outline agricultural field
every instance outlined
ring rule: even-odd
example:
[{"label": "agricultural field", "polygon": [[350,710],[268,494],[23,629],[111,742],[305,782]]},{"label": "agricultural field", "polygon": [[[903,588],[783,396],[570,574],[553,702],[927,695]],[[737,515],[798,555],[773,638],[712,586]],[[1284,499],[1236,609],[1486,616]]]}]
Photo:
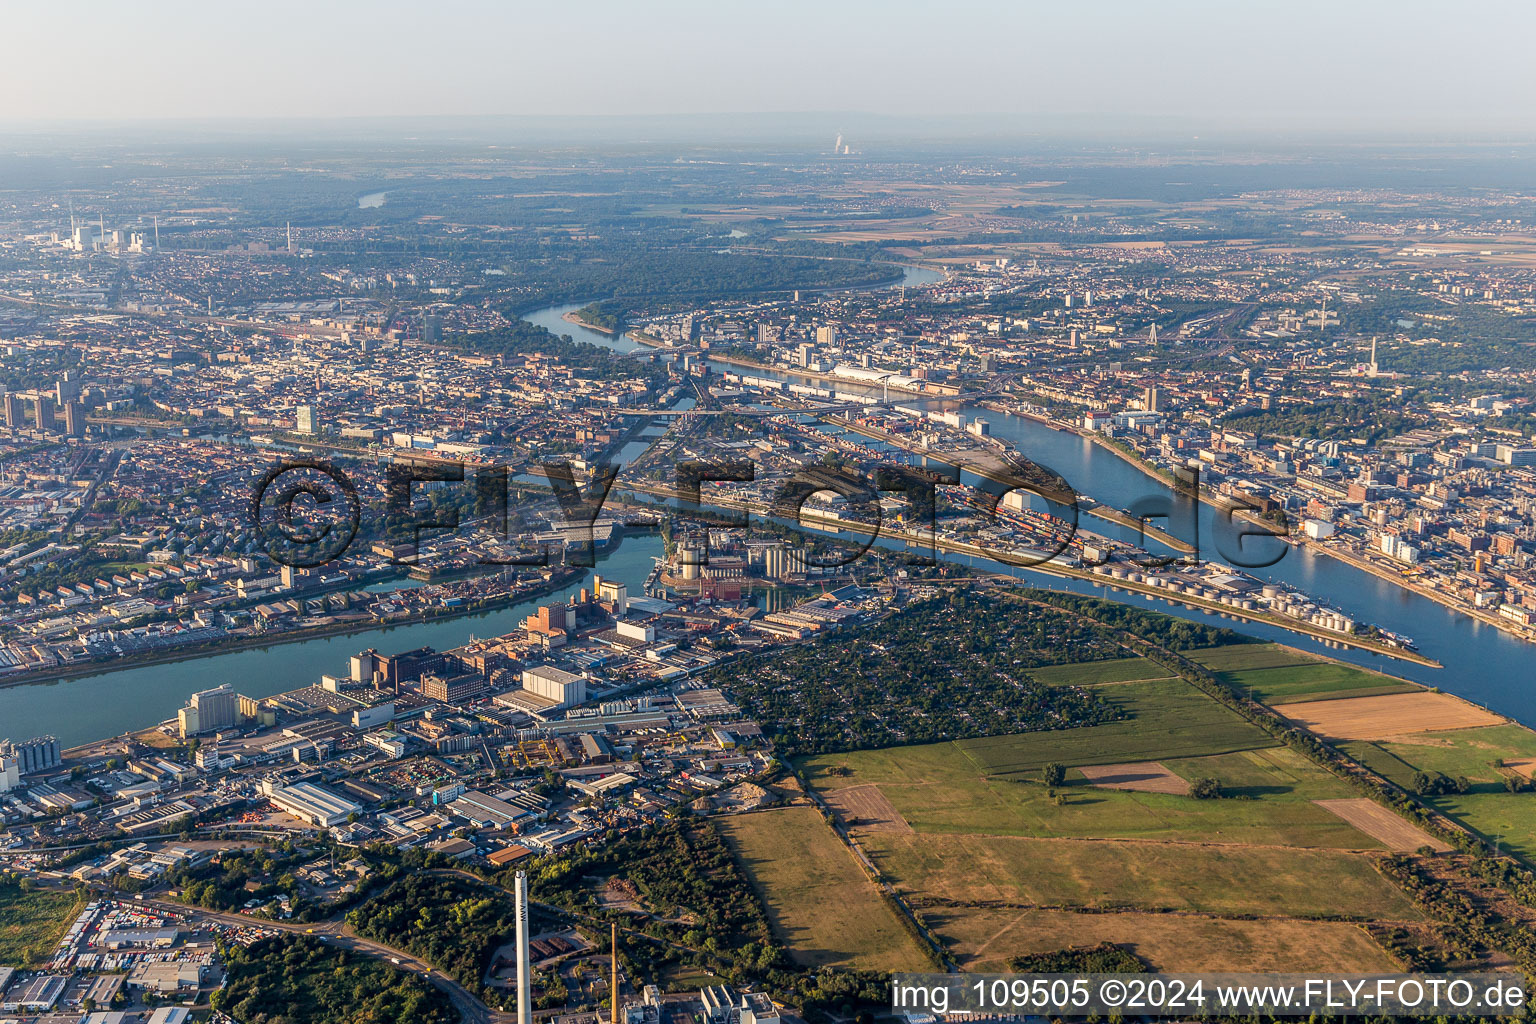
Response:
[{"label": "agricultural field", "polygon": [[1351,697],[1413,692],[1423,690],[1417,684],[1343,663],[1326,660],[1277,644],[1220,647],[1191,653],[1189,657],[1220,675],[1222,680],[1243,693],[1268,704],[1277,705],[1335,697]]},{"label": "agricultural field", "polygon": [[[810,783],[856,832],[885,830],[1055,838],[1107,838],[1257,844],[1345,849],[1378,849],[1379,845],[1314,804],[1315,800],[1353,796],[1354,789],[1286,748],[1269,748],[1192,758],[1164,759],[1160,764],[1185,781],[1206,777],[1216,778],[1233,799],[1203,801],[1180,795],[1100,788],[1072,770],[1056,800],[1039,781],[1039,772],[1008,778],[989,778],[963,750],[963,742],[828,755],[804,760],[801,769]],[[839,794],[847,789],[859,791],[846,799]]]},{"label": "agricultural field", "polygon": [[1231,920],[1201,915],[1138,913],[1083,913],[1047,909],[931,908],[922,914],[927,924],[942,939],[965,970],[975,972],[1007,972],[1010,957],[1111,941],[1137,956],[1157,970],[1172,972],[1390,972],[1399,967],[1357,923],[1292,920]]},{"label": "agricultural field", "polygon": [[1467,792],[1423,796],[1427,803],[1503,848],[1529,859],[1536,859],[1536,791],[1509,792],[1507,779],[1530,779],[1530,764],[1536,761],[1536,733],[1514,723],[1496,726],[1400,736],[1376,742],[1352,741],[1340,745],[1346,753],[1402,787],[1413,790],[1418,772],[1438,773],[1452,780],[1465,777],[1470,785]]},{"label": "agricultural field", "polygon": [[981,773],[1003,777],[1036,772],[1047,763],[1056,762],[1072,766],[1154,760],[1230,752],[1274,746],[1275,741],[1255,726],[1179,679],[1165,679],[1103,687],[1094,692],[1126,713],[1123,719],[1075,729],[987,737],[957,742]]},{"label": "agricultural field", "polygon": [[[1107,941],[1123,945],[1157,967],[1173,970],[1391,970],[1397,965],[1364,926],[1418,927],[1423,918],[1397,886],[1375,870],[1375,857],[1423,838],[1406,823],[1358,806],[1359,791],[1177,678],[1145,678],[1151,663],[1119,658],[1077,680],[1124,711],[1124,719],[1073,729],[819,755],[796,762],[810,789],[821,795],[881,873],[930,923],[968,970],[1002,970],[1009,957]],[[1284,647],[1255,645],[1220,650],[1220,660],[1239,673],[1291,673],[1273,686],[1349,685],[1386,679],[1316,659],[1301,663]],[[1223,799],[1200,800],[1185,794],[1189,783],[1206,778],[1220,781]],[[1030,670],[1060,686],[1085,665]],[[1040,769],[1051,762],[1065,767],[1064,783],[1048,789]],[[1412,699],[1437,696],[1417,687]],[[1536,743],[1526,751],[1536,765]]]},{"label": "agricultural field", "polygon": [[49,958],[71,921],[77,916],[83,905],[73,894],[41,889],[24,889],[17,885],[0,882],[0,965],[21,968],[39,966]]},{"label": "agricultural field", "polygon": [[1189,794],[1190,786],[1188,781],[1157,762],[1139,762],[1119,765],[1083,766],[1077,771],[1095,788],[1113,789],[1184,796]]},{"label": "agricultural field", "polygon": [[1375,871],[1367,856],[1342,851],[1091,840],[1033,839],[980,835],[901,835],[882,833],[862,837],[860,841],[882,873],[918,904],[931,901],[965,905],[992,903],[1113,910],[1125,909],[1235,915],[1412,920],[1419,916],[1397,888]]},{"label": "agricultural field", "polygon": [[1506,724],[1507,720],[1451,695],[1422,690],[1410,693],[1317,700],[1283,706],[1282,714],[1297,725],[1318,735],[1340,740],[1381,740],[1406,734],[1450,731],[1476,727]]},{"label": "agricultural field", "polygon": [[718,827],[761,896],[774,930],[800,965],[817,968],[829,965],[857,969],[885,971],[929,969],[924,952],[848,850],[813,807],[795,806],[718,818]]},{"label": "agricultural field", "polygon": [[1453,848],[1448,844],[1432,836],[1392,811],[1368,798],[1348,798],[1334,800],[1318,801],[1318,804],[1394,851],[1411,852],[1427,847],[1437,852],[1450,852]]},{"label": "agricultural field", "polygon": [[1319,660],[1301,651],[1278,644],[1259,644],[1227,645],[1190,651],[1186,656],[1214,672],[1238,671],[1317,663]]},{"label": "agricultural field", "polygon": [[1051,686],[1074,685],[1083,686],[1169,678],[1169,673],[1161,666],[1142,657],[1127,658],[1031,668],[1028,673],[1037,680]]}]

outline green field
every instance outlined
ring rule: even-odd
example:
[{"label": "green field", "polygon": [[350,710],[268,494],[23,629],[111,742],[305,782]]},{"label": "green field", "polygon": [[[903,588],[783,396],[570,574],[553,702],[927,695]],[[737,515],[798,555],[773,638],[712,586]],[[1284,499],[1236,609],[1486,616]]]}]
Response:
[{"label": "green field", "polygon": [[0,965],[22,968],[39,966],[51,956],[59,940],[83,906],[73,894],[41,889],[23,890],[18,887],[0,884]]},{"label": "green field", "polygon": [[1388,675],[1317,657],[1275,644],[1218,647],[1190,652],[1188,657],[1216,673],[1227,683],[1242,693],[1269,704],[1281,704],[1336,696],[1353,697],[1413,691],[1420,689],[1417,685]]},{"label": "green field", "polygon": [[1172,679],[1127,683],[1102,689],[1099,694],[1128,713],[1124,720],[1078,729],[978,738],[957,743],[982,773],[1000,776],[1034,773],[1052,760],[1070,766],[1116,763],[1232,752],[1277,745],[1267,734],[1183,681]]},{"label": "green field", "polygon": [[1187,657],[1215,672],[1237,671],[1303,664],[1317,664],[1318,660],[1302,652],[1277,644],[1242,644],[1200,649],[1186,652]]},{"label": "green field", "polygon": [[1497,761],[1536,760],[1536,733],[1517,724],[1505,725],[1422,734],[1397,741],[1370,742],[1358,741],[1341,744],[1346,753],[1411,792],[1417,771],[1437,772],[1453,779],[1464,775],[1472,785],[1468,793],[1424,797],[1432,806],[1492,841],[1498,840],[1506,850],[1536,861],[1536,792],[1508,793],[1504,778],[1516,774],[1512,769],[1494,767]]},{"label": "green field", "polygon": [[1268,914],[1292,917],[1350,917],[1410,920],[1420,917],[1397,888],[1377,873],[1365,856],[1335,851],[1086,840],[1044,840],[993,836],[874,833],[861,838],[878,867],[906,893],[968,904],[997,902],[1023,905],[1191,911],[1233,915]]},{"label": "green field", "polygon": [[881,971],[928,969],[929,961],[890,905],[883,899],[863,869],[814,808],[806,805],[717,818],[718,827],[760,894],[775,931],[799,964],[810,967],[834,966]]},{"label": "green field", "polygon": [[1048,666],[1029,669],[1029,674],[1040,682],[1053,686],[1070,685],[1079,685],[1083,686],[1130,681],[1169,678],[1171,674],[1160,665],[1140,657]]},{"label": "green field", "polygon": [[1242,693],[1273,705],[1337,697],[1357,697],[1418,691],[1423,688],[1412,683],[1338,663],[1321,662],[1312,664],[1221,672],[1221,678]]},{"label": "green field", "polygon": [[1071,772],[1059,805],[1043,786],[1027,780],[988,778],[952,743],[813,757],[801,765],[808,782],[822,792],[873,783],[916,832],[1054,838],[1104,838],[1234,843],[1371,850],[1379,845],[1311,801],[1356,795],[1347,785],[1286,748],[1270,748],[1190,759],[1164,759],[1162,763],[1183,778],[1215,777],[1237,798],[1205,802],[1185,796],[1114,790],[1090,786],[1077,772]]}]

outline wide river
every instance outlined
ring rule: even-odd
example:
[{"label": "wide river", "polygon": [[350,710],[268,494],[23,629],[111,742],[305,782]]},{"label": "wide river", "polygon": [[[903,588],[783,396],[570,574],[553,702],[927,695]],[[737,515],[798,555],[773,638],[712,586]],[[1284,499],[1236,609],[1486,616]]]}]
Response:
[{"label": "wide river", "polygon": [[[371,647],[391,653],[428,645],[441,650],[463,645],[473,637],[491,637],[514,630],[539,605],[562,599],[590,583],[586,577],[557,592],[502,609],[457,618],[375,629],[358,634],[318,638],[164,664],[116,670],[92,676],[0,689],[0,737],[20,739],[51,732],[66,747],[153,725],[173,716],[191,694],[226,682],[246,696],[262,697],[318,683],[322,674],[345,674],[350,655]],[[663,546],[659,535],[628,536],[605,557],[601,555],[595,572],[626,584],[638,596]]]},{"label": "wide river", "polygon": [[[510,608],[446,621],[392,627],[356,635],[316,639],[162,665],[119,670],[60,682],[0,689],[0,738],[54,733],[65,747],[150,725],[172,716],[193,692],[225,682],[248,696],[266,696],[316,682],[322,673],[343,671],[349,655],[371,646],[395,652],[426,644],[442,649],[514,629],[534,607],[580,588],[580,582],[563,592]],[[1360,651],[1330,648],[1303,635],[1214,615],[993,562],[983,567],[1022,575],[1037,585],[1107,597],[1191,619],[1222,625],[1441,687],[1536,727],[1536,713],[1523,697],[1525,688],[1536,684],[1536,647],[1326,556],[1290,549],[1274,567],[1250,570],[1261,577],[1295,587],[1338,607],[1350,616],[1416,638],[1421,652],[1446,666],[1437,670]],[[1028,457],[1059,472],[1081,493],[1120,509],[1147,495],[1173,496],[1171,491],[1117,456],[1084,439],[1035,422],[979,408],[963,408],[964,415],[988,419],[994,435],[1005,438]],[[600,564],[599,571],[639,592],[662,546],[658,537],[630,537]],[[625,352],[644,348],[624,335],[612,336],[563,321],[562,316],[584,302],[541,309],[526,318],[555,332]],[[1213,557],[1214,510],[1203,506],[1198,509],[1200,542],[1207,557]],[[1170,531],[1188,540],[1194,535],[1194,504],[1184,500]],[[902,283],[913,287],[940,279],[934,271],[909,267]],[[632,442],[620,456],[626,462],[644,448],[644,442]],[[1115,529],[1088,519],[1092,529],[1113,533]]]},{"label": "wide river", "polygon": [[[1242,622],[1088,584],[990,562],[984,567],[1025,576],[1040,586],[1092,594],[1238,630],[1443,688],[1536,728],[1536,712],[1524,697],[1527,687],[1536,687],[1536,645],[1521,641],[1497,629],[1332,558],[1261,538],[1248,540],[1260,553],[1282,551],[1285,555],[1272,567],[1248,570],[1254,575],[1298,589],[1335,606],[1349,616],[1416,639],[1421,653],[1442,663],[1443,668],[1430,668],[1363,651],[1326,646],[1302,634],[1258,624]],[[1184,499],[1115,454],[1079,436],[1043,424],[978,407],[961,406],[963,415],[987,419],[993,435],[1007,440],[1025,456],[1060,473],[1079,492],[1118,509],[1142,498],[1157,495],[1172,499],[1178,508],[1168,530],[1186,541],[1195,539],[1195,515],[1203,557],[1229,563],[1214,549],[1217,510]],[[607,335],[564,321],[561,316],[579,305],[542,309],[525,317],[551,330],[624,352],[644,348],[627,337]],[[938,278],[933,272],[910,267],[905,285],[922,285]],[[1115,527],[1084,518],[1085,528],[1116,534]],[[753,375],[795,379],[792,374],[740,369]],[[710,363],[718,371],[740,370],[723,364]]]}]

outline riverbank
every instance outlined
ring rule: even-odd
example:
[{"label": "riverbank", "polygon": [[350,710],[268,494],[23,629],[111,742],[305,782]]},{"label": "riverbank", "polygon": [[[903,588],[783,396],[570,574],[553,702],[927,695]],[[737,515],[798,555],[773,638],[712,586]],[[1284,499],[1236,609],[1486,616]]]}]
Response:
[{"label": "riverbank", "polygon": [[617,329],[611,328],[587,321],[579,316],[579,311],[571,311],[562,315],[561,319],[566,322],[608,335],[613,336],[622,333]]},{"label": "riverbank", "polygon": [[1525,630],[1497,615],[1453,601],[1432,588],[1408,579],[1389,569],[1333,546],[1299,537],[1288,539],[1293,547],[1323,554],[1405,589],[1463,615],[1499,629],[1523,641],[1536,643],[1536,630]]},{"label": "riverbank", "polygon": [[[1181,605],[1186,608],[1241,621],[1260,623],[1311,637],[1322,642],[1356,649],[1432,668],[1443,667],[1439,662],[1413,651],[1318,627],[1310,623],[1224,604],[1219,601],[1182,593],[1175,598],[1166,590],[1126,579],[1112,578],[1052,561],[1043,561],[1019,567],[1032,571]],[[876,529],[860,523],[823,517],[803,507],[800,511],[801,525],[834,533],[842,532],[902,542],[911,547],[932,549],[1007,565],[995,552],[970,543],[893,528]],[[767,519],[774,515],[769,507],[715,496],[709,502],[721,508]],[[615,489],[634,491],[670,500],[685,500],[686,496],[672,489],[648,485],[618,484]]]},{"label": "riverbank", "polygon": [[[870,387],[866,383],[818,371],[800,368],[785,368],[733,355],[719,354],[712,351],[705,351],[700,354],[708,361],[781,375],[790,375],[820,382],[849,387]],[[912,390],[894,385],[882,384],[884,390],[906,396],[934,401],[955,401],[961,393],[958,389],[945,393]]]},{"label": "riverbank", "polygon": [[[1188,554],[1196,552],[1194,546],[1173,535],[1118,510],[1097,503],[1087,504],[1074,494],[1078,510],[1083,514],[1129,529],[1141,531],[1145,535],[1174,550]],[[936,459],[942,459],[943,452],[929,453],[903,444],[899,436],[848,420],[834,419],[838,426],[870,438],[882,441],[904,451],[918,455],[931,455]],[[994,482],[1012,486],[1019,482],[1016,478],[992,471],[983,466],[964,465],[963,469]]]},{"label": "riverbank", "polygon": [[[1323,554],[1433,602],[1453,612],[1493,627],[1523,642],[1536,643],[1536,631],[1523,630],[1516,624],[1453,600],[1434,588],[1408,580],[1373,563],[1337,549],[1334,545],[1308,542],[1303,538],[1286,534],[1273,534],[1293,547]],[[1167,486],[1173,486],[1171,474],[1093,432],[1085,430],[1071,423],[1007,408],[1001,403],[978,403],[985,407],[1072,433],[1117,456],[1151,478]],[[1234,507],[1224,498],[1202,491],[1197,496],[1202,503],[1218,511],[1230,511],[1234,518],[1272,531],[1275,524],[1251,513]]]},{"label": "riverbank", "polygon": [[305,641],[380,631],[422,623],[446,621],[501,609],[563,589],[579,572],[566,570],[565,575],[551,578],[540,585],[500,596],[475,604],[432,610],[429,614],[417,609],[391,619],[326,624],[276,634],[232,637],[209,644],[199,644],[155,654],[65,666],[0,679],[0,689],[57,682],[115,673],[121,671],[199,659],[213,654],[255,649],[270,649]]}]

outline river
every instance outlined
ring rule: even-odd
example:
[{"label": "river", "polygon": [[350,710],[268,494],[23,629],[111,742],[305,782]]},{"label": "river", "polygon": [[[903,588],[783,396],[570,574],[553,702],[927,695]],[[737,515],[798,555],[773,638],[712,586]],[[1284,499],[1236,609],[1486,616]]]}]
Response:
[{"label": "river", "polygon": [[[352,636],[323,638],[169,664],[113,671],[90,677],[0,690],[0,737],[22,738],[51,731],[67,746],[154,724],[173,715],[192,692],[225,682],[250,697],[266,696],[317,681],[321,673],[342,671],[350,654],[371,647],[394,651],[428,644],[441,650],[515,628],[535,605],[556,599],[555,594],[517,607],[445,621],[392,627]],[[1536,727],[1536,715],[1524,701],[1522,680],[1536,679],[1536,647],[1327,556],[1290,548],[1278,564],[1252,573],[1291,586],[1337,606],[1348,615],[1417,639],[1421,652],[1446,666],[1438,670],[1355,650],[1330,648],[1304,635],[1224,617],[992,562],[979,563],[982,568],[1016,573],[1041,586],[1093,594],[1191,619],[1220,625],[1440,687]],[[1080,437],[1028,420],[976,407],[962,407],[964,415],[988,419],[994,435],[1006,439],[1028,457],[1059,472],[1080,492],[1119,509],[1148,494],[1173,496],[1183,513],[1168,525],[1171,533],[1192,540],[1194,506],[1116,455]],[[631,538],[602,562],[599,570],[639,591],[662,544],[656,537]],[[555,332],[624,352],[644,347],[624,335],[609,335],[562,320],[563,314],[581,308],[584,303],[547,307],[526,318]],[[1213,557],[1214,509],[1199,506],[1199,535],[1207,557]],[[921,268],[907,268],[902,283],[913,287],[943,279],[939,273]],[[618,461],[624,464],[643,451],[650,437],[627,444]],[[1110,533],[1115,529],[1090,520],[1094,530]],[[791,374],[752,371],[762,375],[795,379]],[[712,362],[718,372],[732,368]]]},{"label": "river", "polygon": [[[591,582],[583,577],[564,589],[514,606],[451,619],[387,627],[352,635],[324,637],[164,664],[108,671],[98,675],[0,689],[0,738],[22,739],[51,732],[64,748],[153,725],[173,716],[194,692],[225,683],[246,696],[263,697],[317,683],[322,673],[344,674],[350,655],[372,647],[391,653],[428,645],[440,650],[460,646],[474,637],[498,636],[520,626],[523,619],[540,605],[567,597]],[[598,574],[626,584],[637,597],[662,548],[661,538],[653,534],[627,537],[609,554],[599,557]]]},{"label": "river", "polygon": [[[1335,606],[1349,616],[1416,639],[1421,653],[1443,664],[1439,670],[1359,650],[1333,648],[1302,634],[1227,618],[1025,570],[1016,570],[1039,585],[1093,594],[1203,622],[1217,624],[1442,688],[1536,728],[1536,713],[1525,700],[1524,688],[1536,679],[1536,646],[1333,558],[1260,538],[1250,544],[1280,546],[1285,555],[1272,567],[1247,570],[1257,577],[1289,586]],[[1215,548],[1217,510],[1184,499],[1119,456],[1079,436],[1034,421],[964,404],[959,410],[968,418],[986,418],[994,436],[1007,440],[1025,456],[1060,473],[1079,492],[1114,508],[1125,508],[1140,498],[1158,494],[1174,501],[1177,513],[1171,523],[1158,523],[1183,540],[1194,541],[1196,516],[1203,557],[1226,562]],[[563,321],[560,316],[575,305],[541,309],[526,318],[560,333],[624,352],[640,347],[626,336],[618,338]],[[711,362],[713,369],[810,382],[791,373],[748,370]],[[1084,527],[1107,534],[1119,534],[1116,527],[1086,519]],[[906,285],[928,283],[940,277],[929,270],[927,278],[907,279]],[[993,561],[981,567],[1006,572],[1017,571]]]}]

